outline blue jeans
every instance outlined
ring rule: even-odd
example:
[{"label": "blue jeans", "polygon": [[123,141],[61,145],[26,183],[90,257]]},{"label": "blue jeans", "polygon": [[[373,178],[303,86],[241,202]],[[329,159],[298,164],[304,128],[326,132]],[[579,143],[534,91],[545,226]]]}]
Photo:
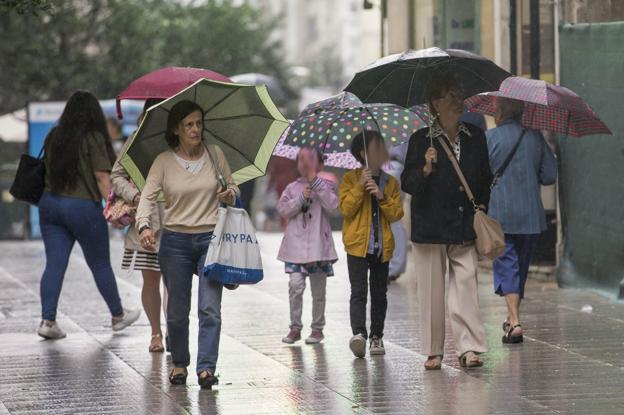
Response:
[{"label": "blue jeans", "polygon": [[107,224],[102,214],[102,205],[96,202],[83,199],[61,196],[47,192],[43,194],[39,205],[40,225],[46,253],[46,266],[40,284],[40,293],[42,305],[42,319],[54,321],[56,319],[57,307],[63,281],[73,246],[76,240],[81,247],[87,264],[92,272],[98,289],[113,316],[123,315],[123,310],[115,278],[110,261],[108,230]]},{"label": "blue jeans", "polygon": [[[192,282],[194,273],[199,275],[203,267],[207,250],[212,236],[212,232],[195,234],[180,233],[167,230],[163,230],[161,237],[159,255],[159,261],[165,284],[168,290],[167,323],[169,342],[174,367],[186,367],[190,364],[189,341],[189,315],[191,306]],[[199,277],[198,313],[199,323],[198,354],[196,371],[198,374],[206,370],[211,371],[214,375],[217,362],[221,328],[221,304],[223,285],[209,280],[204,277]]]},{"label": "blue jeans", "polygon": [[524,290],[527,279],[530,263],[539,239],[539,234],[505,234],[505,243],[506,245],[504,253],[493,262],[494,289],[496,294],[503,296],[509,294],[518,294],[520,298],[524,298]]}]

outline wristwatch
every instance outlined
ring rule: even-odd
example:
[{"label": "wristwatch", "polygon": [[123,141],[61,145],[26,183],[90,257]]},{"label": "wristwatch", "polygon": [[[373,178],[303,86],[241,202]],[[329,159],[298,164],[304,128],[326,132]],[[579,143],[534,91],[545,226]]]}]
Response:
[{"label": "wristwatch", "polygon": [[150,226],[148,225],[144,225],[139,228],[139,236],[144,230],[149,229],[150,229]]}]

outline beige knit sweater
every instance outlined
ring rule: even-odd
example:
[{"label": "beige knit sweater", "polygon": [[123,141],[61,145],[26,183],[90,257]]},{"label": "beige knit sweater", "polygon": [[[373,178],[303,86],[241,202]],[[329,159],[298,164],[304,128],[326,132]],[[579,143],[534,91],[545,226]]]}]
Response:
[{"label": "beige knit sweater", "polygon": [[[151,226],[150,220],[153,207],[161,191],[164,195],[165,203],[163,227],[168,230],[183,233],[200,233],[212,231],[216,224],[219,203],[217,197],[219,187],[216,168],[212,163],[209,154],[205,151],[203,155],[204,164],[200,171],[195,174],[191,174],[183,168],[175,158],[175,153],[171,150],[167,150],[159,155],[153,163],[146,180],[146,184],[141,195],[136,217],[136,228],[139,229],[145,225]],[[210,145],[209,149],[219,170],[231,188],[238,194],[238,189],[232,181],[231,170],[222,151],[218,146]]]}]

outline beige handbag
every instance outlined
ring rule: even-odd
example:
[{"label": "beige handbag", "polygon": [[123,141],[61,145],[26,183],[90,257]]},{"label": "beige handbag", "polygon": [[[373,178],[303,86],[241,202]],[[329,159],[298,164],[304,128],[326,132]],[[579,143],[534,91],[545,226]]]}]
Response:
[{"label": "beige handbag", "polygon": [[493,260],[497,258],[503,254],[505,249],[505,239],[503,230],[500,224],[494,219],[490,217],[483,211],[477,205],[473,194],[462,172],[457,160],[446,142],[438,135],[438,140],[444,149],[456,172],[475,211],[473,224],[476,235],[476,249],[478,254]]}]

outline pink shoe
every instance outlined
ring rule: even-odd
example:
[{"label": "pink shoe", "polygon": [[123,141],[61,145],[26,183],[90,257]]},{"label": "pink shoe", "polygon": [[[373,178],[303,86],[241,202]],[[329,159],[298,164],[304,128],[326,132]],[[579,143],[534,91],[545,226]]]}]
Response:
[{"label": "pink shoe", "polygon": [[321,342],[324,338],[324,336],[322,330],[312,330],[311,334],[310,335],[305,341],[306,344],[317,344]]},{"label": "pink shoe", "polygon": [[300,330],[291,328],[287,336],[286,336],[282,338],[282,342],[286,343],[287,344],[292,344],[300,340],[301,340],[301,332]]}]

